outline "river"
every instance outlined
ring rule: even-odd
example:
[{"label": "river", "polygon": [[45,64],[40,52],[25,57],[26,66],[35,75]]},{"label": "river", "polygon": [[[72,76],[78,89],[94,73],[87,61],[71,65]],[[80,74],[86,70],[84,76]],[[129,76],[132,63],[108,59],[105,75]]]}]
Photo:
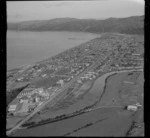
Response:
[{"label": "river", "polygon": [[52,31],[44,32],[39,32],[19,31],[7,31],[7,70],[8,70],[19,67],[20,66],[34,63],[42,60],[55,55],[66,50],[85,42],[97,37],[100,37],[100,34],[87,33],[73,32],[50,32]]},{"label": "river", "polygon": [[[82,126],[81,120],[87,119],[88,123],[91,119],[91,121],[96,117],[94,117],[97,113],[95,115],[93,111],[90,112],[89,117],[87,113],[87,117],[85,119],[85,116],[83,115],[79,115],[79,116],[64,120],[56,122],[56,123],[42,125],[42,126],[35,127],[28,129],[23,130],[19,130],[13,135],[16,136],[51,136],[56,135],[58,136],[63,135],[69,131],[72,131],[73,129],[77,129],[77,128]],[[98,93],[101,95],[104,89],[106,84],[105,83],[107,78],[112,75],[117,73],[126,72],[131,72],[129,71],[113,71],[115,72],[110,72],[105,74],[101,77],[96,80],[93,86],[90,91],[90,93]],[[123,135],[130,126],[131,125],[131,121],[130,116],[126,115],[124,117],[124,113],[123,112],[121,119],[126,119],[126,121],[120,121],[120,123],[116,125],[118,126],[116,127],[125,125],[124,126],[123,128],[120,127]],[[116,115],[116,117],[118,116],[118,112],[120,112],[120,109],[114,108],[109,108],[103,113],[103,110],[105,110],[105,108],[98,109],[98,111],[101,114],[105,114],[104,119],[106,116],[110,116],[114,114],[114,118]],[[67,121],[69,127],[60,127],[61,125],[65,125],[66,123]],[[119,133],[119,127],[117,131],[114,130],[115,135],[116,134],[118,130]],[[113,125],[115,128],[115,119],[113,118],[114,121],[113,122],[114,125]],[[104,117],[99,117],[96,119],[101,119]],[[61,131],[59,134],[58,132],[61,130]],[[44,134],[43,132],[44,129]],[[98,106],[100,106],[99,104]],[[92,113],[92,117],[91,115]],[[106,126],[107,128],[107,125]],[[51,130],[53,131],[50,131]]]}]

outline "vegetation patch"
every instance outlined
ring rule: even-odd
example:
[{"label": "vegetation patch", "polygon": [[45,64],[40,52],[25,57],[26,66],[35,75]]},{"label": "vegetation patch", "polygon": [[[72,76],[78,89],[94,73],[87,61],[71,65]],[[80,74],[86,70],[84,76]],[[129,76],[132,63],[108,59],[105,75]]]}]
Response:
[{"label": "vegetation patch", "polygon": [[69,68],[64,68],[60,69],[60,70],[56,72],[56,75],[64,75],[72,70]]},{"label": "vegetation patch", "polygon": [[8,106],[10,102],[12,102],[21,91],[26,88],[29,84],[28,84],[25,86],[20,88],[14,89],[8,92],[7,93],[7,102],[6,106]]}]

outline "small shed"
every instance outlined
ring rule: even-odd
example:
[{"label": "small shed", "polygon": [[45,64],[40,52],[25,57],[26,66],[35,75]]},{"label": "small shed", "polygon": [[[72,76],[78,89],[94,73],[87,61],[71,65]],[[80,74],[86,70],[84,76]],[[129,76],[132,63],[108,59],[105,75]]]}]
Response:
[{"label": "small shed", "polygon": [[9,112],[14,111],[15,111],[17,106],[18,105],[10,105],[8,111],[11,111]]},{"label": "small shed", "polygon": [[128,107],[127,105],[127,110],[136,111],[137,111],[138,107],[134,105],[129,105]]}]

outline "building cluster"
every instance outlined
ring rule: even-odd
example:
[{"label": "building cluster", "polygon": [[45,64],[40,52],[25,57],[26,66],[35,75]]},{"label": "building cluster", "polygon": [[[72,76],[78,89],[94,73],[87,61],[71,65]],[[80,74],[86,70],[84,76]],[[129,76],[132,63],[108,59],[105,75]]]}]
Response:
[{"label": "building cluster", "polygon": [[79,78],[82,80],[87,80],[87,79],[91,80],[96,78],[99,74],[96,72],[86,72],[88,73],[84,74],[85,75]]},{"label": "building cluster", "polygon": [[15,76],[15,73],[7,73],[7,81],[8,81]]},{"label": "building cluster", "polygon": [[88,80],[92,80],[97,78],[99,74],[97,73],[99,72],[90,71],[88,72],[79,78],[77,81],[78,84],[81,84]]},{"label": "building cluster", "polygon": [[24,115],[29,114],[32,110],[39,105],[41,105],[45,100],[49,99],[50,94],[46,91],[45,92],[42,88],[38,88],[38,89],[31,90],[31,88],[29,92],[29,88],[26,92],[26,90],[23,90],[17,97],[17,102],[13,104],[10,104],[8,108],[8,112],[9,114],[18,115]]},{"label": "building cluster", "polygon": [[120,58],[118,58],[118,60],[111,65],[111,68],[115,70],[116,70],[119,69],[117,70],[124,69],[133,69],[139,67],[141,67],[142,69],[144,62],[144,61],[142,57],[141,58],[141,54],[137,53],[134,53],[130,55],[128,54],[129,55],[124,54],[124,56]]},{"label": "building cluster", "polygon": [[14,71],[8,72],[7,75],[7,81],[11,80],[12,79],[17,76],[17,75],[21,72],[16,70]]}]

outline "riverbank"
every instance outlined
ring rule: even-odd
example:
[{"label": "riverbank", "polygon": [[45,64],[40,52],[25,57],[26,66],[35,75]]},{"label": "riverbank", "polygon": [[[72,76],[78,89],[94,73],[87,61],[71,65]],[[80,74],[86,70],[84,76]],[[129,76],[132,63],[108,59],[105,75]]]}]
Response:
[{"label": "riverbank", "polygon": [[[100,77],[100,78],[97,79],[96,81],[98,81],[101,84],[101,86],[103,86],[103,87],[101,87],[101,89],[104,89],[103,92],[105,91],[106,88],[106,85],[105,85],[106,84],[109,77],[117,73],[117,72],[110,72],[110,73],[108,73]],[[76,116],[80,114],[80,115],[83,114],[81,112],[80,113],[78,112],[78,114],[73,114],[69,116],[69,115],[68,116],[65,116],[63,118],[59,118],[59,119],[57,118],[58,120],[55,119],[55,120],[53,120],[53,122],[56,122],[64,119],[65,117],[66,119],[70,117],[73,117]],[[131,72],[136,70],[131,70],[130,71],[128,70],[128,71],[120,71],[120,72]],[[46,124],[46,122],[43,122],[43,124],[42,124],[43,125],[43,124]],[[47,122],[47,123],[50,123],[50,122]],[[39,126],[36,124],[36,126]],[[102,83],[103,81],[104,83]],[[96,82],[94,83],[95,84]],[[40,125],[42,125],[40,124]],[[118,72],[119,73],[119,72]],[[100,82],[101,82],[101,83]],[[103,85],[102,85],[103,84]],[[93,85],[94,86],[94,85]],[[101,96],[102,97],[102,96]],[[52,120],[51,120],[52,121]],[[45,126],[45,125],[44,126]],[[33,127],[33,126],[32,127]]]}]

